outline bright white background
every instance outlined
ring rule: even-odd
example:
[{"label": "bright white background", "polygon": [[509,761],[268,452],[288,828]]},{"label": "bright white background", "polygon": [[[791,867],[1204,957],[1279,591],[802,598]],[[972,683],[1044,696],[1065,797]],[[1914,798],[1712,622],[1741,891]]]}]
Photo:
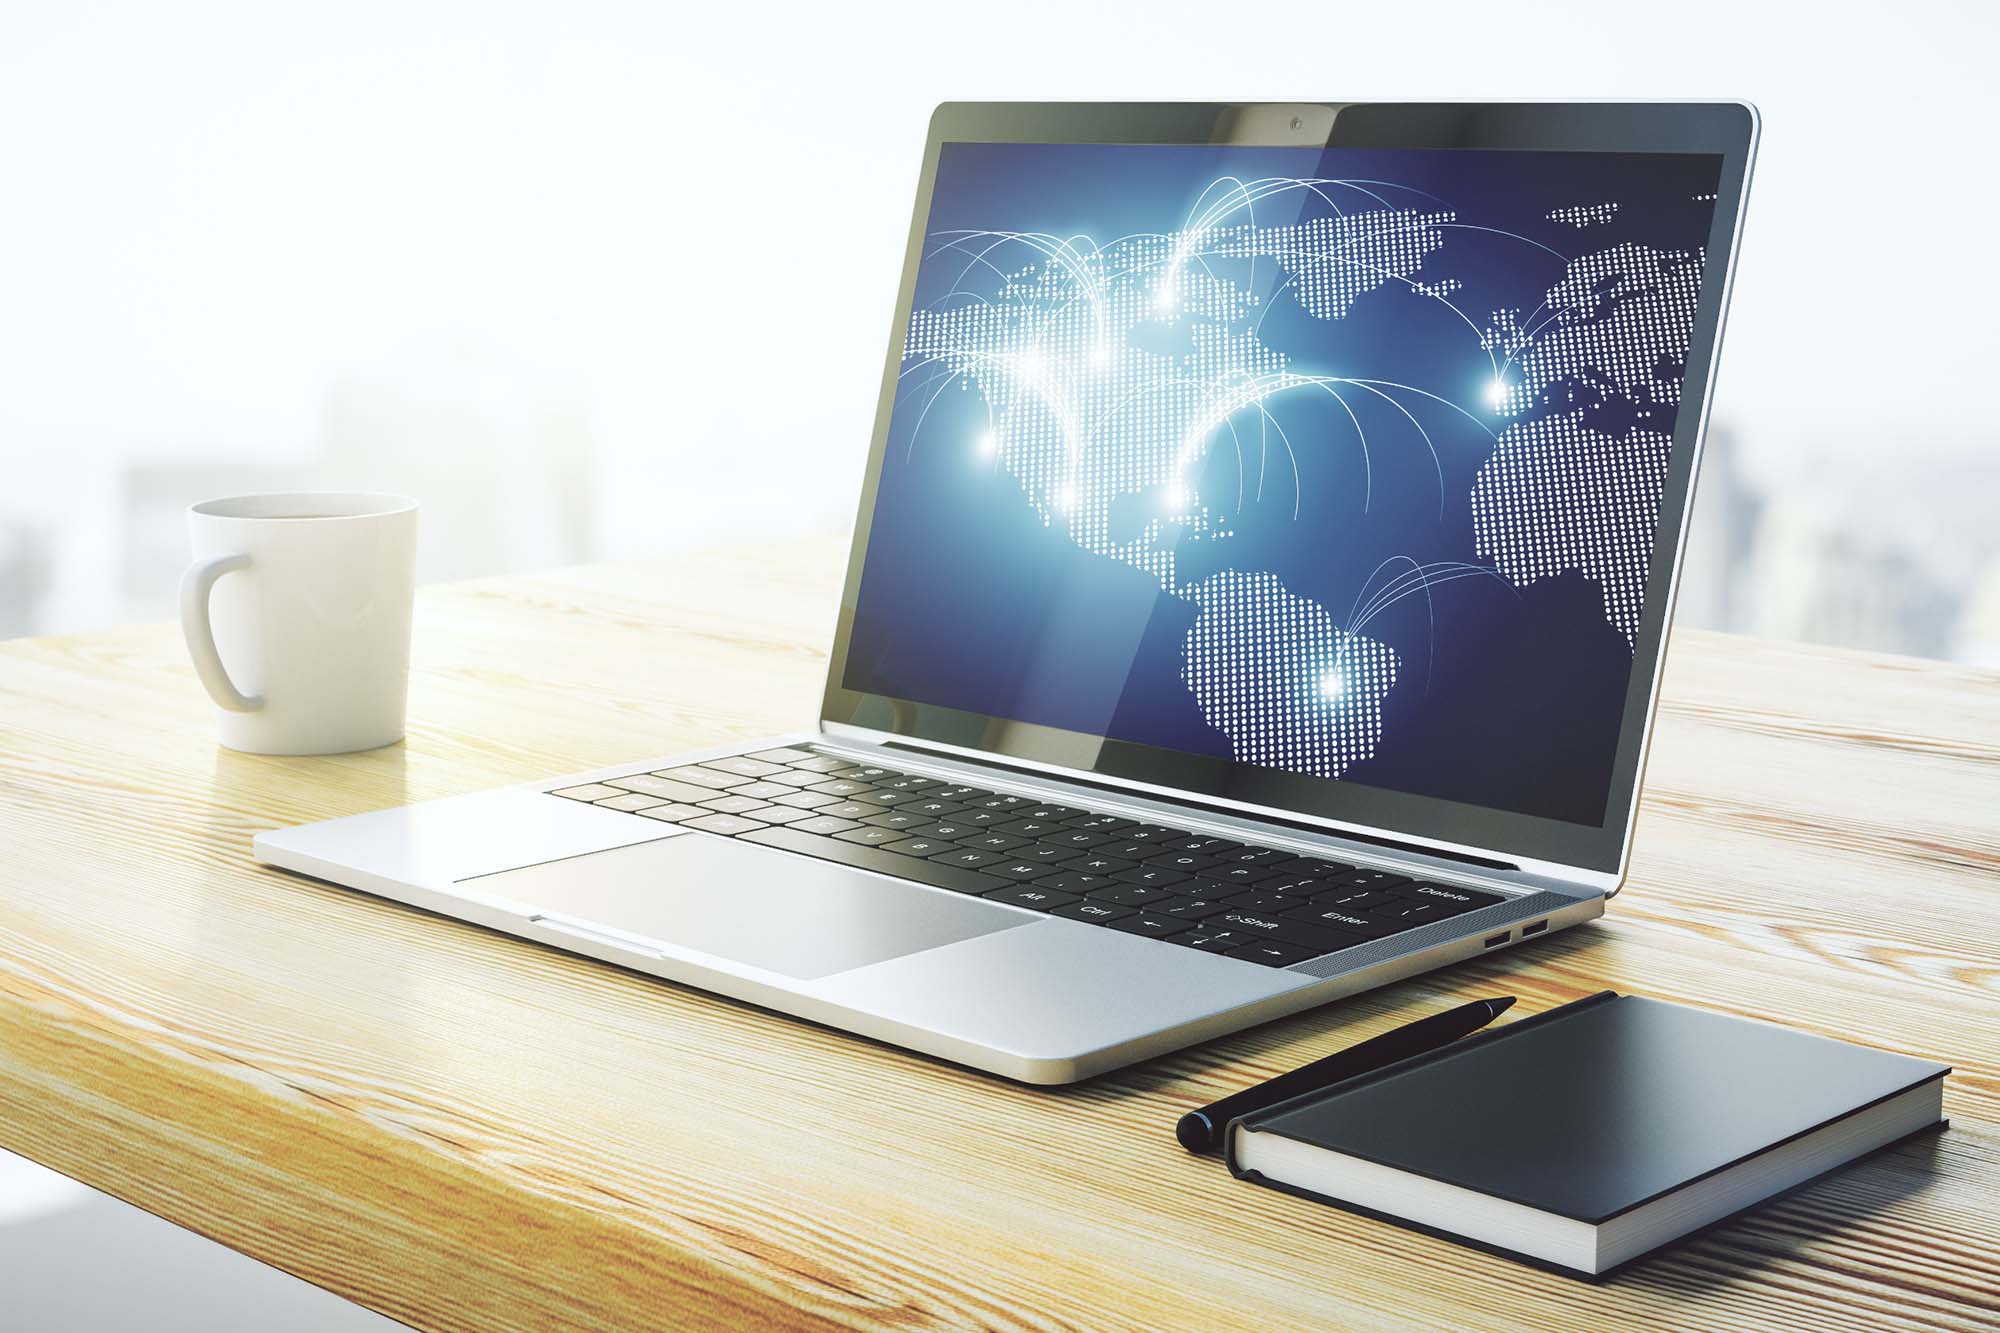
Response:
[{"label": "bright white background", "polygon": [[301,483],[405,489],[427,502],[427,579],[844,527],[865,447],[927,113],[944,98],[1287,99],[1731,96],[1758,101],[1766,127],[1717,395],[1718,462],[1706,479],[1684,620],[1933,654],[2000,659],[2000,467],[1989,387],[1996,362],[1994,7],[1974,4],[1532,3],[953,6],[347,3],[313,6],[185,2],[173,5],[9,5],[0,32],[0,635],[73,628],[170,610],[186,502],[221,492]]}]

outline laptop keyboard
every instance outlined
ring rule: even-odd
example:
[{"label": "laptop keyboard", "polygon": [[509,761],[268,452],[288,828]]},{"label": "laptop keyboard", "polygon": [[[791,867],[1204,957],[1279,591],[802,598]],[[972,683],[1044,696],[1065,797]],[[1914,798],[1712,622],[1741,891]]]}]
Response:
[{"label": "laptop keyboard", "polygon": [[787,747],[765,750],[554,790],[550,794],[721,836],[732,837],[1232,958],[1279,967],[1364,944],[1502,901],[1499,895],[1161,825]]}]

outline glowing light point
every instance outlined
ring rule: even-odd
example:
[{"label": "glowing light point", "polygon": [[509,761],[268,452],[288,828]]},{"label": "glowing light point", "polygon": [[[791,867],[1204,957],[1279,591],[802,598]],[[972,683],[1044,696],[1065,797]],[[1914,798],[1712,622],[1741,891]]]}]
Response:
[{"label": "glowing light point", "polygon": [[1329,671],[1319,680],[1319,690],[1322,696],[1330,700],[1338,700],[1344,695],[1346,686],[1345,678],[1339,671]]},{"label": "glowing light point", "polygon": [[1488,387],[1486,396],[1489,402],[1493,407],[1498,408],[1504,404],[1508,395],[1510,387],[1504,378],[1496,377]]},{"label": "glowing light point", "polygon": [[977,438],[975,446],[979,455],[984,456],[991,456],[997,452],[997,438],[993,432],[988,431],[983,433]]},{"label": "glowing light point", "polygon": [[1092,348],[1091,357],[1093,364],[1100,367],[1108,364],[1111,359],[1111,350],[1108,346],[1100,344]]},{"label": "glowing light point", "polygon": [[1035,352],[1031,350],[1021,353],[1016,360],[1016,368],[1021,375],[1032,378],[1039,375],[1042,369],[1041,357]]},{"label": "glowing light point", "polygon": [[1075,498],[1073,490],[1067,486],[1058,490],[1053,497],[1055,507],[1059,510],[1066,513],[1073,509],[1075,502]]},{"label": "glowing light point", "polygon": [[1176,485],[1168,489],[1166,496],[1166,505],[1170,510],[1178,511],[1186,507],[1189,501],[1188,491],[1182,486]]},{"label": "glowing light point", "polygon": [[1170,311],[1178,305],[1178,295],[1174,288],[1163,283],[1155,290],[1153,301],[1155,308],[1162,311]]}]

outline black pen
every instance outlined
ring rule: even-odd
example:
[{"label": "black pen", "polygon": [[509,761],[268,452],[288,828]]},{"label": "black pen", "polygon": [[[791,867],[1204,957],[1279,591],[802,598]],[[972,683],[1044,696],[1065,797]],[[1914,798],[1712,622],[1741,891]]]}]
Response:
[{"label": "black pen", "polygon": [[1231,1120],[1293,1096],[1316,1090],[1447,1044],[1483,1027],[1516,1002],[1512,996],[1477,1001],[1412,1022],[1185,1114],[1176,1125],[1176,1136],[1185,1149],[1198,1153],[1220,1149],[1223,1131]]}]

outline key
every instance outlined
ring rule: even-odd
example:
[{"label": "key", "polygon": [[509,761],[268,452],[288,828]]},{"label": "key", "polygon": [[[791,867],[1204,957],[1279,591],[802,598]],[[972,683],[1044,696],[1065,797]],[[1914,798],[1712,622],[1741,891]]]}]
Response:
[{"label": "key", "polygon": [[1030,808],[1035,804],[1027,798],[1016,795],[996,794],[971,803],[976,807],[999,811],[1012,811],[1024,808]]},{"label": "key", "polygon": [[1421,882],[1411,886],[1405,886],[1398,891],[1403,895],[1416,900],[1437,900],[1458,906],[1460,910],[1470,910],[1474,908],[1488,906],[1503,901],[1501,896],[1484,892],[1430,882]]},{"label": "key", "polygon": [[928,794],[924,794],[923,798],[909,803],[906,808],[923,814],[933,819],[940,819],[959,812],[963,807],[953,802],[936,798]]},{"label": "key", "polygon": [[1323,953],[1350,943],[1358,942],[1353,936],[1291,921],[1282,917],[1231,910],[1212,918],[1211,923],[1223,929],[1238,930],[1311,949],[1314,954]]},{"label": "key", "polygon": [[1271,866],[1298,859],[1293,853],[1267,848],[1248,848],[1242,851],[1228,854],[1224,859],[1235,863],[1262,866]]},{"label": "key", "polygon": [[1227,910],[1226,904],[1216,900],[1182,896],[1169,898],[1154,904],[1151,910],[1184,921],[1199,921]]},{"label": "key", "polygon": [[933,837],[953,841],[967,837],[977,836],[980,830],[975,827],[954,819],[921,824],[912,831],[918,836]]},{"label": "key", "polygon": [[1050,836],[1046,840],[1056,844],[1081,849],[1089,849],[1114,840],[1113,834],[1084,830],[1066,830]]},{"label": "key", "polygon": [[1239,862],[1224,861],[1202,872],[1204,877],[1221,882],[1249,885],[1280,878],[1279,872],[1261,865],[1246,865]]},{"label": "key", "polygon": [[1145,864],[1190,873],[1206,870],[1221,864],[1216,857],[1182,851],[1174,851],[1147,858]]},{"label": "key", "polygon": [[789,766],[795,769],[823,774],[828,774],[838,770],[849,769],[855,767],[845,761],[829,756],[814,756],[792,762]]},{"label": "key", "polygon": [[1033,820],[1060,822],[1087,813],[1075,808],[1056,804],[1043,803],[1036,805],[1024,812],[1024,817]]},{"label": "key", "polygon": [[843,778],[835,778],[813,784],[809,790],[835,798],[850,797],[859,797],[873,789],[866,784]]},{"label": "key", "polygon": [[1027,839],[1012,836],[997,832],[983,832],[960,840],[965,846],[996,853],[1009,851],[1027,844]]},{"label": "key", "polygon": [[990,891],[983,895],[992,900],[1045,911],[1068,905],[1077,901],[1073,896],[1032,885],[1019,885],[1008,888]]},{"label": "key", "polygon": [[549,792],[549,794],[583,802],[592,802],[605,798],[615,797],[621,794],[620,788],[601,783],[587,783]]},{"label": "key", "polygon": [[[1360,911],[1378,906],[1407,901],[1395,896],[1391,891],[1348,888],[1344,887],[1311,894],[1310,899],[1313,905],[1330,908],[1337,907],[1352,912]],[[1309,884],[1308,887],[1325,887]]]},{"label": "key", "polygon": [[1061,862],[1068,868],[1107,876],[1119,871],[1133,868],[1133,862],[1117,858],[1099,855],[1093,852],[1077,856],[1074,848],[1052,848],[1060,855],[1073,858]]},{"label": "key", "polygon": [[910,836],[920,836],[916,830],[924,821],[924,816],[901,810],[890,811],[869,815],[862,818],[861,822],[880,827],[910,830]]},{"label": "key", "polygon": [[853,794],[856,800],[884,807],[891,806],[916,799],[916,794],[904,791],[882,790],[873,790]]},{"label": "key", "polygon": [[1411,883],[1410,877],[1378,870],[1356,869],[1332,877],[1329,881],[1329,887],[1338,886],[1375,889],[1387,888]]},{"label": "key", "polygon": [[990,872],[1014,880],[1033,880],[1048,876],[1048,865],[1031,861],[1009,860],[994,864],[989,867]]},{"label": "key", "polygon": [[791,748],[778,748],[776,749],[749,753],[749,758],[765,762],[783,765],[792,764],[813,758],[809,751]]},{"label": "key", "polygon": [[814,809],[834,804],[838,798],[821,793],[806,791],[794,791],[787,795],[775,798],[773,804],[803,809]]},{"label": "key", "polygon": [[941,840],[921,838],[906,838],[901,841],[891,842],[883,844],[887,850],[910,856],[927,857],[954,849],[953,845]]},{"label": "key", "polygon": [[1012,821],[1014,817],[1011,812],[986,809],[976,804],[953,817],[955,822],[986,826],[995,826]]},{"label": "key", "polygon": [[1287,919],[1298,921],[1311,926],[1334,929],[1362,940],[1379,938],[1396,933],[1414,923],[1398,921],[1386,921],[1356,914],[1341,908],[1324,908],[1317,905],[1310,905],[1301,910],[1294,910],[1283,913]]},{"label": "key", "polygon": [[1106,923],[1137,914],[1136,908],[1086,899],[1054,909],[1052,914],[1078,920],[1100,923]]},{"label": "key", "polygon": [[1301,909],[1315,910],[1308,898],[1296,895],[1267,894],[1256,889],[1245,893],[1239,893],[1230,898],[1231,906],[1237,910],[1261,913],[1283,913]]},{"label": "key", "polygon": [[1137,827],[1135,821],[1114,816],[1087,814],[1065,821],[1070,827],[1086,831],[1116,834]]},{"label": "key", "polygon": [[716,790],[722,790],[748,784],[750,777],[722,772],[701,765],[688,765],[672,769],[657,771],[652,775]]},{"label": "key", "polygon": [[934,861],[905,857],[874,847],[842,842],[835,839],[800,834],[795,828],[774,828],[747,834],[741,840],[879,872],[898,878],[969,894],[980,894],[993,889],[1007,887],[1007,882],[972,870],[942,865]]},{"label": "key", "polygon": [[935,862],[967,868],[974,868],[988,865],[1003,859],[998,853],[972,849],[961,849],[928,859]]},{"label": "key", "polygon": [[876,785],[885,789],[918,792],[941,785],[938,779],[918,776],[903,776],[882,781]]},{"label": "key", "polygon": [[[656,805],[634,812],[644,817],[665,822],[678,822],[686,819],[699,817],[712,812],[704,810],[699,807],[675,803]],[[773,810],[777,807],[766,807]]]},{"label": "key", "polygon": [[1389,900],[1366,909],[1366,915],[1371,919],[1395,924],[1399,929],[1435,920],[1442,920],[1458,914],[1460,910],[1439,901],[1414,902],[1393,897]]},{"label": "key", "polygon": [[757,778],[784,771],[786,764],[772,763],[743,756],[736,757],[702,761],[700,766],[706,768],[753,778]]},{"label": "key", "polygon": [[1318,956],[1313,950],[1282,943],[1266,941],[1248,945],[1228,951],[1225,956],[1275,967],[1285,967]]},{"label": "key", "polygon": [[1043,886],[1071,894],[1082,895],[1112,882],[1103,877],[1075,872],[1046,875],[1035,882]]},{"label": "key", "polygon": [[1130,870],[1117,872],[1112,878],[1128,883],[1157,887],[1164,887],[1187,881],[1192,877],[1184,872],[1160,867],[1143,865]]},{"label": "key", "polygon": [[[854,802],[839,802],[834,804],[815,805],[811,807],[819,814],[846,820],[852,820],[866,822],[867,817],[883,813],[881,807]],[[793,802],[780,802],[785,805]]]},{"label": "key", "polygon": [[727,836],[765,829],[769,826],[759,821],[745,817],[727,814],[712,814],[687,821],[681,826]]},{"label": "key", "polygon": [[993,826],[996,832],[1032,839],[1040,838],[1046,835],[1063,831],[1058,824],[1050,820],[1030,818],[1022,818]]},{"label": "key", "polygon": [[[763,822],[782,825],[805,820],[813,817],[814,812],[798,808],[766,804],[753,811],[743,812]],[[652,811],[642,811],[641,814],[652,815]]]},{"label": "key", "polygon": [[1148,823],[1143,823],[1121,830],[1121,836],[1129,841],[1159,843],[1163,841],[1187,836],[1184,830]]},{"label": "key", "polygon": [[1151,937],[1163,937],[1178,933],[1184,928],[1185,922],[1174,918],[1141,912],[1137,915],[1106,923],[1113,929]]},{"label": "key", "polygon": [[1014,849],[1012,855],[1018,859],[1035,861],[1044,865],[1044,873],[1049,873],[1048,867],[1065,865],[1074,854],[1074,849],[1063,848],[1037,842],[1026,847]]},{"label": "key", "polygon": [[870,826],[861,826],[835,835],[838,840],[865,845],[878,845],[899,840],[904,836],[900,830],[886,829]]},{"label": "key", "polygon": [[1247,849],[1243,843],[1202,835],[1183,835],[1163,843],[1162,851],[1197,853],[1207,853],[1218,856],[1225,852]]},{"label": "key", "polygon": [[847,831],[857,827],[854,821],[830,816],[815,816],[798,822],[791,826],[793,831],[822,835],[832,835]]},{"label": "key", "polygon": [[660,797],[634,792],[624,792],[593,802],[598,806],[619,811],[634,812],[648,807],[666,803]]},{"label": "key", "polygon": [[1236,948],[1263,942],[1245,932],[1215,930],[1204,926],[1169,938],[1171,942],[1207,952],[1225,953]]},{"label": "key", "polygon": [[776,808],[765,802],[733,794],[701,803],[708,811],[731,814],[752,814],[760,810]]},{"label": "key", "polygon": [[935,797],[947,801],[966,804],[994,794],[987,790],[969,786],[956,786],[946,785],[929,794]]},{"label": "key", "polygon": [[1133,906],[1169,900],[1175,896],[1170,889],[1118,883],[1111,881],[1090,891],[1088,896],[1094,900],[1117,903]]},{"label": "key", "polygon": [[852,776],[839,770],[829,773],[821,773],[792,767],[778,773],[766,775],[762,780],[795,788],[805,788],[838,777]]},{"label": "key", "polygon": [[683,803],[697,803],[713,798],[718,794],[715,789],[646,774],[640,774],[625,778],[610,779],[606,785],[628,791],[641,793]]},{"label": "key", "polygon": [[784,784],[759,781],[742,787],[731,789],[731,796],[748,797],[765,800],[792,793],[795,789]]}]

